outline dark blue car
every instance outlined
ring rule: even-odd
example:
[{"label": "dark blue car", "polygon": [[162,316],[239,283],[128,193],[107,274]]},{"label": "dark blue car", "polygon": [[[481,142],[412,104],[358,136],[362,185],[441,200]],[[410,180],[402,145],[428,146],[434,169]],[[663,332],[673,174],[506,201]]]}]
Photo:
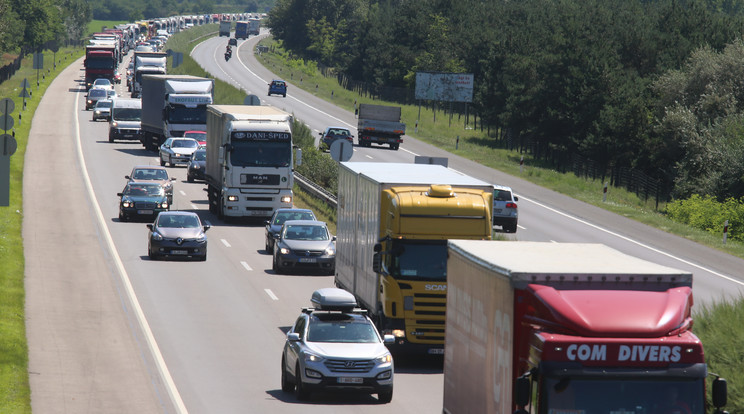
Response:
[{"label": "dark blue car", "polygon": [[287,85],[285,81],[281,80],[273,80],[269,85],[268,96],[271,96],[273,94],[279,94],[286,98],[287,89]]}]

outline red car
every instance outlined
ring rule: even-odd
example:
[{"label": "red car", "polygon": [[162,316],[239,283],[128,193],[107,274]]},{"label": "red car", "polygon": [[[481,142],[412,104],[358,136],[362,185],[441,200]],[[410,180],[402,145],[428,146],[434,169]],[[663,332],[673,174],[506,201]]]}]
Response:
[{"label": "red car", "polygon": [[197,140],[199,144],[200,147],[205,147],[206,145],[206,131],[190,130],[189,131],[185,131],[183,136],[187,138],[192,138]]}]

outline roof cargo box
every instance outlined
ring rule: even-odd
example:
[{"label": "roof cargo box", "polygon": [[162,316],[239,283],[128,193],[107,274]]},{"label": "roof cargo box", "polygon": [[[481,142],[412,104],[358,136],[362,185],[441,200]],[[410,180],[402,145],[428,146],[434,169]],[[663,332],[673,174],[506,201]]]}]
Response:
[{"label": "roof cargo box", "polygon": [[315,291],[312,295],[311,302],[314,308],[320,310],[352,311],[357,306],[357,302],[352,294],[342,289],[334,288],[324,288]]}]

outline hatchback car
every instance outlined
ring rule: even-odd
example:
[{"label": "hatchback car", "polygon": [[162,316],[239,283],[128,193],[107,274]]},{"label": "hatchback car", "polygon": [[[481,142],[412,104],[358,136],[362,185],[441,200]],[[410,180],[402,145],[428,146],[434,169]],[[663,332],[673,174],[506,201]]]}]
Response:
[{"label": "hatchback car", "polygon": [[96,120],[102,119],[107,121],[110,120],[111,114],[111,109],[113,101],[109,99],[99,99],[96,103],[93,109],[94,110],[92,118],[93,121],[98,121]]},{"label": "hatchback car", "polygon": [[200,148],[193,153],[187,165],[187,181],[191,183],[197,179],[202,180],[206,179],[205,178],[206,160],[206,149]]},{"label": "hatchback car", "polygon": [[177,179],[174,177],[169,177],[168,171],[164,167],[145,165],[133,167],[132,172],[124,177],[131,182],[147,182],[159,184],[163,189],[171,205],[173,201],[173,182]]},{"label": "hatchback car", "polygon": [[273,94],[278,94],[286,97],[287,89],[287,85],[285,81],[281,80],[274,80],[269,84],[268,95],[269,97]]},{"label": "hatchback car", "polygon": [[86,101],[86,105],[85,107],[87,111],[93,108],[98,100],[104,99],[108,99],[107,90],[99,87],[96,87],[89,89],[87,94]]},{"label": "hatchback car", "polygon": [[233,46],[237,46],[237,39],[235,38],[230,38],[228,41],[228,45]]},{"label": "hatchback car", "polygon": [[493,202],[493,225],[502,226],[503,231],[507,233],[514,233],[517,231],[518,219],[518,207],[517,205],[518,197],[513,195],[512,189],[510,187],[498,185],[494,185]]},{"label": "hatchback car", "polygon": [[269,220],[265,222],[265,251],[272,254],[276,235],[280,232],[285,221],[290,220],[317,220],[312,210],[306,209],[282,208],[274,211],[273,215]]},{"label": "hatchback car", "polygon": [[159,151],[160,165],[165,166],[167,162],[172,167],[179,163],[188,163],[191,156],[199,147],[198,141],[192,138],[172,137],[166,140],[160,147]]},{"label": "hatchback car", "polygon": [[313,292],[312,301],[315,308],[304,308],[287,335],[281,361],[281,387],[284,392],[294,392],[299,400],[309,399],[313,391],[339,391],[377,393],[380,403],[390,403],[393,395],[394,364],[392,356],[385,345],[395,342],[392,335],[381,336],[365,312],[358,309],[353,295],[345,290],[334,288],[325,288]]},{"label": "hatchback car", "polygon": [[330,235],[325,222],[310,220],[286,220],[275,240],[272,269],[278,273],[282,273],[286,271],[303,269],[308,270],[321,271],[332,275],[335,271],[335,256],[336,250],[335,245],[336,237]]},{"label": "hatchback car", "polygon": [[205,232],[212,226],[208,224],[202,225],[201,221],[196,213],[183,211],[170,211],[160,213],[153,223],[147,225],[149,230],[148,239],[148,257],[154,260],[164,256],[179,257],[191,257],[204,262],[207,257],[207,238]]},{"label": "hatchback car", "polygon": [[116,194],[120,197],[119,210],[119,221],[128,221],[134,218],[139,218],[152,219],[160,213],[169,209],[170,205],[168,198],[160,185],[156,183],[132,182],[128,182],[121,193]]},{"label": "hatchback car", "polygon": [[104,78],[97,78],[93,83],[91,87],[94,88],[98,87],[100,88],[113,90],[114,86],[110,79]]},{"label": "hatchback car", "polygon": [[320,150],[328,150],[333,143],[337,140],[344,139],[353,145],[353,139],[354,137],[348,129],[343,127],[329,127],[323,132],[319,133],[320,136],[319,147]]}]

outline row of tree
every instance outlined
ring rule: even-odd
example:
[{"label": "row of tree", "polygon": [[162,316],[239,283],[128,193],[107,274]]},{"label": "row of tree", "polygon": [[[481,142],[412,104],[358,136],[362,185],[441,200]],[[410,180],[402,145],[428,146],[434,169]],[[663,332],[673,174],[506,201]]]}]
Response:
[{"label": "row of tree", "polygon": [[744,29],[744,0],[634,0],[615,2],[593,0],[278,0],[268,23],[273,35],[295,54],[321,62],[356,79],[374,84],[413,88],[417,70],[475,74],[474,110],[499,133],[493,139],[496,146],[506,137],[541,159],[560,161],[575,153],[594,159],[605,171],[617,167],[638,168],[670,185],[676,198],[696,193],[724,198],[744,196],[744,76],[744,49],[740,40]]},{"label": "row of tree", "polygon": [[87,0],[0,0],[0,53],[8,52],[25,53],[45,47],[52,41],[60,41],[82,38],[84,32],[90,19],[90,9]]}]

